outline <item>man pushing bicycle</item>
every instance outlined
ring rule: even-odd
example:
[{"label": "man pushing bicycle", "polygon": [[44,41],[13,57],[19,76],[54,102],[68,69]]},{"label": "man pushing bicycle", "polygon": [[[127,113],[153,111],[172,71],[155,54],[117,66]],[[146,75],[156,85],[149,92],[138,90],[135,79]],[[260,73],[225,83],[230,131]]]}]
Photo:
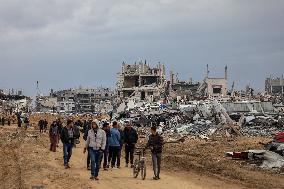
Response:
[{"label": "man pushing bicycle", "polygon": [[152,126],[151,129],[151,134],[149,137],[148,142],[146,148],[147,148],[151,149],[152,155],[152,160],[154,175],[153,179],[155,180],[159,180],[160,178],[161,161],[162,155],[163,143],[164,145],[163,137],[157,133],[157,129],[156,126]]}]

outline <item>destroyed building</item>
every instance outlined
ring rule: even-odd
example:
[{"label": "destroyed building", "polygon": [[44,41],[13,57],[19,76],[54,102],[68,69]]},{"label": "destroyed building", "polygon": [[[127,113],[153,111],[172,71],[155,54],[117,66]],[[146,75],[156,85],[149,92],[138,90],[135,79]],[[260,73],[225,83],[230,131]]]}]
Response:
[{"label": "destroyed building", "polygon": [[132,97],[136,99],[143,100],[153,101],[160,98],[162,93],[164,93],[165,85],[165,69],[164,65],[159,63],[155,68],[151,68],[146,62],[139,61],[141,62],[133,64],[132,65],[124,63],[122,65],[122,70],[118,74],[117,91],[118,97],[123,98],[128,98]]},{"label": "destroyed building", "polygon": [[170,75],[170,80],[166,88],[167,93],[171,96],[178,97],[178,96],[189,99],[189,100],[193,100],[196,95],[197,90],[199,86],[199,83],[193,83],[192,78],[189,79],[189,81],[183,81],[179,80],[178,76],[178,72],[177,74],[174,74],[171,70]]},{"label": "destroyed building", "polygon": [[284,94],[284,81],[283,74],[281,78],[277,77],[279,78],[273,78],[271,77],[266,79],[265,82],[265,91],[270,94]]},{"label": "destroyed building", "polygon": [[[104,101],[108,101],[112,100],[115,96],[115,92],[112,89],[108,88],[98,87],[100,88],[84,88],[80,87],[78,88],[74,88],[63,90],[55,91],[51,90],[50,96],[41,104],[44,105],[48,101],[51,107],[50,106],[51,109],[53,105],[55,105],[55,107],[56,111],[63,112],[95,112],[96,110],[96,105],[101,103],[99,102]],[[56,103],[54,104],[54,99],[56,99]]]},{"label": "destroyed building", "polygon": [[19,111],[25,112],[29,112],[31,108],[32,99],[29,97],[22,94],[24,93],[20,90],[18,91],[14,91],[13,89],[11,90],[8,91],[10,92],[5,92],[4,90],[0,90],[0,112],[11,112],[9,113],[16,112],[21,112]]},{"label": "destroyed building", "polygon": [[199,87],[197,91],[199,93],[203,95],[203,96],[214,97],[224,97],[226,96],[228,91],[227,87],[228,81],[228,69],[226,65],[225,70],[225,76],[223,77],[209,77],[209,69],[207,64],[207,69],[206,76],[203,82]]}]

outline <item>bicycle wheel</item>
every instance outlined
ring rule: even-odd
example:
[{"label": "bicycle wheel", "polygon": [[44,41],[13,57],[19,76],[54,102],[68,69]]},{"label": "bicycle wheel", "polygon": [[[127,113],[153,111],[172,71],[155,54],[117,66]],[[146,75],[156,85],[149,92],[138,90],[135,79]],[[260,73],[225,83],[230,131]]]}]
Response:
[{"label": "bicycle wheel", "polygon": [[138,177],[139,171],[139,161],[137,160],[135,160],[133,170],[133,177],[136,178]]},{"label": "bicycle wheel", "polygon": [[142,180],[145,180],[146,176],[146,164],[144,160],[141,164],[141,174]]}]

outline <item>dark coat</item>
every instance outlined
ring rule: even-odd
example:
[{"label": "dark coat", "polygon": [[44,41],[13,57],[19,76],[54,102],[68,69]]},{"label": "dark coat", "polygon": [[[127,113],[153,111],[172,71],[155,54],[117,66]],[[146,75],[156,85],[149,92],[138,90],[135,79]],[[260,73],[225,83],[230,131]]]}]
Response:
[{"label": "dark coat", "polygon": [[148,143],[147,144],[147,148],[150,148],[152,153],[156,154],[161,153],[162,153],[163,146],[164,142],[163,141],[163,137],[161,135],[157,134],[155,135],[151,134],[149,137]]},{"label": "dark coat", "polygon": [[133,128],[129,129],[125,128],[123,132],[124,143],[128,145],[133,145],[137,143],[138,139],[138,135],[135,129]]},{"label": "dark coat", "polygon": [[67,127],[64,127],[61,132],[61,136],[60,137],[63,144],[66,143],[74,144],[75,136],[75,130],[73,129],[72,128],[73,132],[73,137],[69,137],[68,131]]}]

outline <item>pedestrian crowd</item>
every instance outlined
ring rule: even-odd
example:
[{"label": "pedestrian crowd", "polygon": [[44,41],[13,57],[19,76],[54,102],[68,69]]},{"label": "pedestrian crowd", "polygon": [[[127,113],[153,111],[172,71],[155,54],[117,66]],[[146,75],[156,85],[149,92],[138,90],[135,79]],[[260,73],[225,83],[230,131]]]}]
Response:
[{"label": "pedestrian crowd", "polygon": [[[73,149],[80,141],[80,132],[83,133],[83,140],[85,141],[83,153],[86,154],[86,168],[90,173],[90,180],[99,180],[99,174],[101,167],[104,171],[121,169],[121,163],[122,153],[124,150],[125,158],[125,167],[134,168],[134,159],[135,149],[139,137],[137,131],[132,126],[131,122],[125,122],[125,126],[123,130],[121,126],[116,120],[111,123],[107,122],[101,122],[97,119],[93,119],[82,121],[78,120],[75,122],[71,119],[67,120],[65,127],[59,118],[51,123],[49,130],[50,146],[50,151],[56,152],[60,139],[63,145],[63,160],[65,169],[69,169]],[[145,147],[147,149],[151,149],[152,162],[154,174],[153,180],[160,180],[161,158],[163,143],[164,145],[162,136],[158,134],[154,125],[151,129],[151,134]],[[46,132],[48,123],[45,119],[41,119],[38,124],[40,132]]]}]

